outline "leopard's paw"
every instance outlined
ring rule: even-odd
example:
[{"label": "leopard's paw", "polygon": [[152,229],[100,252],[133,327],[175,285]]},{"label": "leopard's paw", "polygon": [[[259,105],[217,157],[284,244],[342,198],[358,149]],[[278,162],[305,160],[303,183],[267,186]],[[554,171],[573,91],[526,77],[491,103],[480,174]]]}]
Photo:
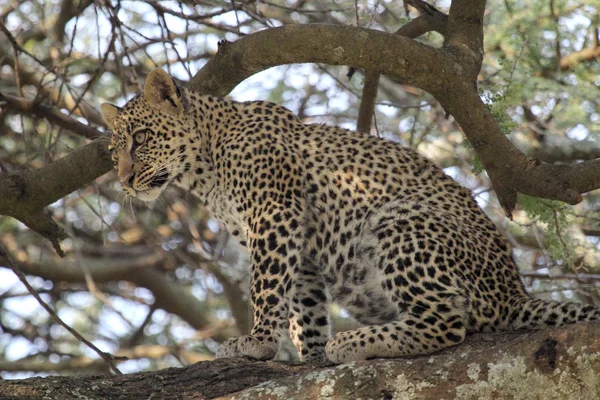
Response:
[{"label": "leopard's paw", "polygon": [[258,337],[247,335],[230,339],[222,343],[216,353],[216,358],[248,357],[258,360],[270,360],[275,356],[278,350],[278,343],[271,337]]},{"label": "leopard's paw", "polygon": [[372,357],[367,348],[365,341],[359,338],[355,333],[355,331],[349,331],[336,334],[334,337],[327,342],[325,349],[327,357],[330,361],[337,364],[348,363],[348,362],[364,360]]}]

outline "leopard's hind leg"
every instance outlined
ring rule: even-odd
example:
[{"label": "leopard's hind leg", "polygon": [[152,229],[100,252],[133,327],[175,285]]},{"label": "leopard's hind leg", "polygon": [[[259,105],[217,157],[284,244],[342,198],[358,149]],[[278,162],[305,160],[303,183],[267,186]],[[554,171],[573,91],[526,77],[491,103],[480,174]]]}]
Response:
[{"label": "leopard's hind leg", "polygon": [[461,296],[456,295],[433,302],[424,303],[415,306],[400,315],[397,320],[383,324],[362,327],[358,329],[339,333],[326,344],[326,355],[333,363],[343,363],[374,358],[392,358],[405,356],[429,354],[460,343],[464,340],[466,333],[466,322],[468,306],[466,299]]}]

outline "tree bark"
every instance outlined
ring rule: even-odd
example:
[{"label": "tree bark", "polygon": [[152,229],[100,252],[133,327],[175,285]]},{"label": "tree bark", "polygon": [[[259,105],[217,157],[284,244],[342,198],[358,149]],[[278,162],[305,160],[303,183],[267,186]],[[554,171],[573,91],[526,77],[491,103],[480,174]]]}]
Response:
[{"label": "tree bark", "polygon": [[496,334],[479,334],[468,337],[465,343],[434,355],[408,359],[362,361],[338,366],[319,366],[295,363],[263,362],[235,359],[200,362],[187,367],[118,376],[86,376],[33,378],[21,380],[0,381],[0,398],[17,399],[39,398],[68,400],[75,399],[209,399],[215,398],[244,400],[345,399],[510,399],[600,399],[600,323],[573,325],[557,329],[522,333]]}]

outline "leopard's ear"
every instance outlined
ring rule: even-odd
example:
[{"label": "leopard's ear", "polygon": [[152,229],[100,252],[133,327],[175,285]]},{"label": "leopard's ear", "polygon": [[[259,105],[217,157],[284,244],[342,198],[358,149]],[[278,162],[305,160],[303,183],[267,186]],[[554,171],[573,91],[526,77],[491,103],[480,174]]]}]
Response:
[{"label": "leopard's ear", "polygon": [[105,122],[110,129],[113,129],[115,120],[116,120],[118,114],[121,110],[122,109],[114,105],[107,103],[103,103],[101,106],[101,110],[102,116]]},{"label": "leopard's ear", "polygon": [[161,111],[168,113],[179,114],[183,112],[183,105],[181,99],[181,93],[172,78],[164,71],[160,69],[156,69],[151,71],[146,80],[143,95],[145,100],[153,107]]}]

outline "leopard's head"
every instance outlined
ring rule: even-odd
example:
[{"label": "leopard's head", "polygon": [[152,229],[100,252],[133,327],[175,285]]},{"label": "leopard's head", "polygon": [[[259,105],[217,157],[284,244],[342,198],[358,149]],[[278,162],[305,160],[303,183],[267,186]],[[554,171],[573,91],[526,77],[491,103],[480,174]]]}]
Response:
[{"label": "leopard's head", "polygon": [[150,201],[156,199],[169,182],[182,174],[184,170],[191,138],[189,119],[186,114],[186,102],[182,92],[168,74],[157,68],[148,75],[143,92],[134,97],[122,108],[106,103],[101,105],[101,109],[104,120],[113,132],[109,148],[111,150],[113,163],[118,171],[118,179],[126,193],[145,201]]}]

